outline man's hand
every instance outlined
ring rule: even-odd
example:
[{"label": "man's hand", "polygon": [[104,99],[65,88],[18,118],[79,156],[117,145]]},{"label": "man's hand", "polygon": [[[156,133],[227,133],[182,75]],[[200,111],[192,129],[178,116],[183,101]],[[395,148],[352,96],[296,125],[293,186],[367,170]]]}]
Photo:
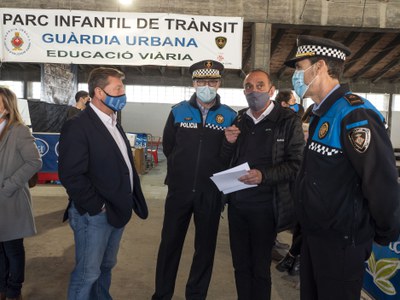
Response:
[{"label": "man's hand", "polygon": [[231,143],[235,143],[237,139],[240,132],[239,128],[234,125],[230,126],[225,129],[225,136],[228,142]]},{"label": "man's hand", "polygon": [[248,171],[247,175],[245,175],[239,178],[239,182],[240,181],[246,184],[255,184],[257,185],[261,183],[262,181],[262,173],[258,170],[256,169],[252,169]]}]

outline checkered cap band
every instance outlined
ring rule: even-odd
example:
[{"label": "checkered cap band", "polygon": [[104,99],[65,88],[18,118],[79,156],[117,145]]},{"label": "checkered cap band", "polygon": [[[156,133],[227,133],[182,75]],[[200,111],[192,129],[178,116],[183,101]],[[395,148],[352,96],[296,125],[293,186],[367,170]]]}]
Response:
[{"label": "checkered cap band", "polygon": [[329,147],[325,145],[320,144],[315,142],[311,142],[309,146],[309,150],[314,151],[321,154],[325,156],[331,156],[336,155],[341,153],[343,152],[339,150],[334,148]]},{"label": "checkered cap band", "polygon": [[193,70],[192,78],[221,78],[221,76],[219,70],[215,69],[199,69],[194,71]]},{"label": "checkered cap band", "polygon": [[318,45],[301,45],[303,46],[299,46],[296,55],[296,57],[304,57],[321,56],[334,58],[339,59],[345,61],[346,57],[346,55],[342,50]]}]

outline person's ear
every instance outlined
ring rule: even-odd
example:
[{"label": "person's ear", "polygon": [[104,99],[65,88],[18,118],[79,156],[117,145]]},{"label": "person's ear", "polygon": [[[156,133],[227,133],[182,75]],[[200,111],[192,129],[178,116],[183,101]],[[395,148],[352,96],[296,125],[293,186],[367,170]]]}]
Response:
[{"label": "person's ear", "polygon": [[271,97],[274,95],[275,91],[275,86],[272,86],[269,91],[270,98]]}]

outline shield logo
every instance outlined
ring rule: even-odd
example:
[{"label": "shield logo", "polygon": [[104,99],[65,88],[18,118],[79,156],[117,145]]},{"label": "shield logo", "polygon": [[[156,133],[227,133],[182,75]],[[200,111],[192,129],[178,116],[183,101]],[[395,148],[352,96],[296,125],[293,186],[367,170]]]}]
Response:
[{"label": "shield logo", "polygon": [[227,42],[227,38],[220,36],[215,38],[215,42],[218,48],[220,49],[224,48]]},{"label": "shield logo", "polygon": [[14,48],[12,49],[16,51],[21,51],[21,48],[24,43],[24,41],[22,37],[21,37],[19,32],[15,32],[14,35],[15,36],[11,39],[11,43]]},{"label": "shield logo", "polygon": [[329,124],[330,123],[326,122],[322,124],[319,130],[318,135],[319,139],[323,139],[327,134],[329,130]]},{"label": "shield logo", "polygon": [[220,124],[224,122],[224,118],[223,115],[219,114],[218,114],[215,119],[218,124]]},{"label": "shield logo", "polygon": [[355,150],[360,153],[364,153],[368,149],[370,142],[371,138],[370,129],[366,128],[355,128],[350,131],[348,135],[352,145]]}]

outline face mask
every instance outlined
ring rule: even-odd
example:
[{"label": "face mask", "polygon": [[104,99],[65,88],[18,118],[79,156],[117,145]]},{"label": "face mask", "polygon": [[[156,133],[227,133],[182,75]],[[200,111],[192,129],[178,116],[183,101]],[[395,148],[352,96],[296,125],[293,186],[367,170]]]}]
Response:
[{"label": "face mask", "polygon": [[196,87],[196,94],[199,99],[204,103],[208,103],[212,102],[215,98],[217,94],[217,90],[213,87],[205,86],[198,86],[200,87]]},{"label": "face mask", "polygon": [[312,67],[312,64],[310,67],[305,70],[295,70],[295,71],[292,77],[292,81],[293,87],[297,95],[301,98],[303,98],[305,94],[315,79],[316,79],[317,75],[313,78],[311,82],[307,85],[304,82],[304,73]]},{"label": "face mask", "polygon": [[265,107],[270,98],[270,96],[268,92],[252,92],[250,93],[245,95],[247,101],[250,109],[255,112],[259,111]]},{"label": "face mask", "polygon": [[103,91],[107,96],[104,102],[105,105],[111,109],[116,112],[122,110],[126,104],[126,95],[124,94],[117,96],[112,96],[103,90]]},{"label": "face mask", "polygon": [[289,106],[293,111],[298,112],[299,111],[299,107],[297,103],[296,104],[290,105]]}]

